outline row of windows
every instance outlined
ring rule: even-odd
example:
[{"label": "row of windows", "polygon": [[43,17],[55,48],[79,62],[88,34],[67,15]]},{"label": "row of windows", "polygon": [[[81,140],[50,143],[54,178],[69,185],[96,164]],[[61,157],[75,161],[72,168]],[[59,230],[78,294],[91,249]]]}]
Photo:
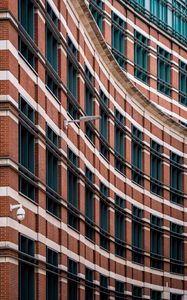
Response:
[{"label": "row of windows", "polygon": [[[58,70],[58,45],[57,22],[57,18],[49,4],[47,2],[46,42],[46,59],[49,64],[46,73],[46,85],[51,92],[58,98],[58,94],[59,86],[57,76]],[[27,8],[25,14],[24,9],[26,1],[20,0],[19,3],[19,21],[28,34],[28,39],[24,37],[24,35],[19,36],[19,49],[23,56],[34,69],[35,67],[35,55],[33,51],[33,47],[29,47],[29,38],[33,39],[34,13],[34,5],[32,0],[27,0]],[[68,38],[67,84],[68,91],[70,92],[70,96],[68,100],[68,111],[75,119],[78,115],[78,105],[76,100],[78,94],[77,87],[78,89],[77,80],[78,72],[77,51],[71,40]],[[134,76],[149,85],[149,58],[148,39],[135,30],[134,55]],[[171,62],[170,64],[171,55],[162,48],[158,47],[157,52],[158,56],[157,63],[157,89],[161,92],[169,96],[171,95]],[[121,67],[125,67],[124,31],[125,25],[123,20],[113,12],[112,15],[112,51],[116,59]],[[179,63],[179,102],[187,106],[187,65],[181,61]],[[91,92],[88,85],[85,92],[87,104],[85,110],[87,114],[93,113],[91,102],[93,97],[93,88]],[[101,14],[102,6],[101,1],[94,1],[90,4],[90,8],[94,16],[98,15],[99,10]],[[91,124],[86,125],[86,132],[92,142],[94,138],[93,131]],[[108,155],[105,143],[103,142],[101,149],[105,156]],[[93,84],[93,78],[88,77],[88,81]],[[107,116],[103,114],[103,120]],[[53,74],[52,69],[57,73]],[[123,168],[119,162],[122,170]]]},{"label": "row of windows", "polygon": [[186,2],[177,0],[168,1],[164,0],[152,0],[148,1],[142,0],[129,0],[130,4],[134,7],[150,20],[157,25],[174,36],[181,41],[186,44],[187,40],[187,19],[186,17],[187,13]]},{"label": "row of windows", "polygon": [[[33,126],[34,118],[34,111],[21,97],[20,102],[20,112],[22,116],[20,124],[20,191],[25,195],[35,201],[35,195],[36,189],[33,183],[34,179],[34,130]],[[51,128],[47,126],[46,139],[46,182],[47,186],[46,195],[46,209],[55,216],[60,218],[60,206],[61,208],[58,186],[58,136]],[[67,182],[68,186],[68,224],[76,230],[79,230],[79,202],[78,181],[79,177],[78,166],[78,157],[68,148],[68,178]],[[85,197],[85,236],[91,240],[94,240],[95,231],[94,216],[94,174],[86,167],[85,176],[86,174]],[[108,218],[108,213],[109,205],[108,198],[109,190],[102,182],[100,185],[100,246],[107,250],[109,249]],[[120,210],[124,208],[124,198],[116,197],[115,222],[115,232],[116,254],[124,257],[125,247],[125,238],[124,234],[125,226],[125,218],[124,213]],[[143,225],[140,221],[142,217],[142,212],[136,208],[133,208],[133,215],[134,217],[132,230],[133,260],[139,263],[143,262],[142,244],[143,238]],[[132,146],[134,150],[132,158],[133,162],[132,176],[134,181],[139,184],[142,184],[141,163],[142,147],[141,143],[142,139],[142,134],[137,128],[133,127],[133,139]],[[152,181],[154,192],[158,193],[162,188],[158,182],[161,177],[160,172],[161,159],[160,154],[161,150],[161,146],[152,141],[151,149],[152,169],[152,177],[157,179]],[[182,162],[180,157],[173,153],[171,154],[172,164],[171,169],[172,189],[180,179],[181,173],[180,165]],[[173,272],[183,272],[178,269],[178,260],[182,262],[182,250],[180,250],[181,255],[177,254],[173,257],[171,252],[171,259],[176,259],[176,263],[173,262],[177,267],[172,269]],[[176,249],[182,249],[182,240],[177,239]],[[119,123],[123,121],[123,117],[119,112],[116,116]],[[158,267],[161,267],[161,252],[160,257],[155,258]],[[175,189],[171,192],[175,202],[177,195]],[[24,124],[25,118],[28,122],[29,126]],[[182,186],[177,186],[178,190]],[[118,149],[119,153],[122,150]],[[31,179],[33,176],[33,182]]]},{"label": "row of windows", "polygon": [[[154,23],[166,31],[167,31],[184,43],[187,43],[187,20],[186,15],[187,13],[186,4],[177,0],[170,1],[162,0],[152,0],[148,1],[142,0],[131,0],[129,1],[124,1],[128,4],[131,4],[145,16],[146,16]],[[90,9],[95,20],[99,27],[102,33],[103,27],[103,20],[104,16],[103,11],[103,2],[100,0],[90,0]],[[118,17],[116,17],[117,22],[120,26],[124,22]],[[121,66],[123,63],[121,60]],[[112,17],[113,19],[113,14]]]},{"label": "row of windows", "polygon": [[[148,39],[141,34],[137,31],[135,31],[134,38],[134,75],[139,79],[145,83],[149,85],[149,56]],[[158,53],[157,66],[157,87],[159,91],[169,96],[171,95],[171,65],[170,61],[172,56],[166,51],[158,46],[157,52]],[[121,67],[124,68],[125,66],[125,23],[119,16],[112,12],[112,51],[114,56]],[[183,104],[187,106],[187,71],[187,65],[181,61],[179,63],[179,101]],[[158,0],[154,0],[151,5],[151,7],[154,7],[154,11],[163,11],[158,9]],[[96,5],[96,3],[91,2],[90,7],[92,8],[93,5]],[[161,6],[165,2],[159,1]],[[100,3],[99,7],[101,7],[101,1],[98,2]]]},{"label": "row of windows", "polygon": [[[35,258],[35,248],[34,241],[22,235],[20,236],[19,245],[19,299],[22,300],[28,299],[29,300],[35,300],[35,269],[36,263]],[[59,297],[59,279],[60,275],[59,270],[59,262],[58,253],[50,248],[46,247],[46,300],[57,300]],[[68,280],[68,296],[67,300],[74,300],[78,299],[78,289],[79,285],[78,270],[78,262],[68,259],[68,272],[67,276]],[[85,267],[85,298],[90,300],[94,299],[95,286],[94,281],[94,270],[87,267]],[[109,298],[109,277],[100,274],[100,299],[104,300]],[[124,282],[116,280],[115,283],[115,300],[124,299],[125,286]],[[132,288],[132,295],[133,299],[142,299],[143,295],[143,290],[141,287],[133,285]],[[151,290],[151,300],[158,300],[162,299],[162,291]],[[173,300],[178,300],[182,299],[182,296],[178,294],[171,294],[170,299]]]},{"label": "row of windows", "polygon": [[[34,182],[34,130],[32,126],[34,119],[34,113],[30,106],[21,98],[20,103],[20,109],[23,114],[21,121],[20,128],[20,191],[25,195],[35,201],[35,196],[36,190]],[[60,210],[61,206],[60,199],[58,192],[58,137],[51,128],[47,126],[46,143],[47,147],[46,154],[46,169],[47,167],[46,178],[47,187],[46,194],[46,209],[56,217],[60,217]],[[69,148],[68,153],[68,224],[76,230],[79,230],[79,202],[78,181],[79,177],[78,166],[78,158]],[[85,233],[86,237],[93,241],[95,236],[94,209],[94,175],[87,167],[85,173],[86,177],[85,188]],[[123,210],[125,206],[124,199],[116,195],[115,210],[115,243],[116,247],[115,251],[117,255],[124,257],[125,253],[125,214]],[[108,217],[109,203],[108,198],[109,190],[102,182],[100,185],[100,246],[106,250],[109,250],[109,222]],[[139,263],[143,263],[143,234],[142,211],[133,206],[132,240],[133,252],[133,260]],[[171,250],[180,252],[171,252],[171,271],[179,273],[183,271],[182,263],[183,251],[183,240],[178,236],[174,239],[171,235]],[[140,142],[142,138],[142,133],[137,129],[133,127],[133,136],[137,138],[133,141],[134,153],[133,160],[134,164],[133,173],[133,180],[140,184],[142,180],[142,175],[138,168],[142,157],[138,154],[143,150]],[[151,154],[152,160],[152,177],[158,178],[154,181],[152,181],[154,192],[157,193],[163,188],[155,181],[160,179],[160,172],[159,168],[161,159],[159,155],[161,148],[156,142],[152,142],[152,150]],[[159,234],[155,229],[150,233],[156,236],[152,239],[156,245],[151,244],[151,252],[153,255],[151,259],[153,267],[162,268],[162,229]],[[172,161],[173,163],[171,172],[173,185],[180,179],[180,170],[177,165],[181,163],[181,158],[172,152]],[[29,128],[24,126],[24,117],[27,116],[27,124],[31,123]],[[174,190],[172,194],[174,198],[173,201],[176,201],[176,191]],[[118,120],[123,121],[119,113],[117,116]],[[178,232],[180,235],[182,232]]]},{"label": "row of windows", "polygon": [[[21,96],[20,101],[20,112],[21,116],[19,128],[19,154],[20,170],[21,174],[20,179],[20,191],[33,200],[35,199],[35,164],[34,160],[35,154],[34,144],[36,132],[36,129],[34,125],[34,111]],[[46,179],[48,200],[47,201],[47,205],[52,210],[52,199],[56,198],[56,205],[59,206],[59,195],[59,184],[58,180],[59,176],[58,165],[59,158],[58,141],[58,136],[48,125],[46,128]],[[163,197],[163,167],[162,146],[151,139],[150,152],[150,188],[151,192],[159,196]],[[183,205],[183,158],[172,152],[170,154],[170,201]],[[134,126],[132,126],[132,180],[143,187],[144,182],[143,165],[143,133]],[[125,138],[124,123],[124,118],[116,109],[115,116],[115,143],[114,147],[115,153],[115,168],[122,173],[124,173],[125,166],[124,153]],[[105,104],[109,102],[101,90],[101,103],[102,103],[100,111],[101,115],[100,131],[101,135],[100,150],[102,155],[107,159],[109,158],[108,129],[108,110]],[[88,102],[88,106],[87,110],[90,110],[90,95],[87,100]],[[69,178],[69,182],[73,182],[74,178],[73,176]],[[94,131],[92,131],[92,136],[88,139],[94,138]],[[86,135],[90,134],[87,130],[86,126]],[[75,190],[69,192],[75,193]],[[71,198],[75,198],[73,194]]]}]

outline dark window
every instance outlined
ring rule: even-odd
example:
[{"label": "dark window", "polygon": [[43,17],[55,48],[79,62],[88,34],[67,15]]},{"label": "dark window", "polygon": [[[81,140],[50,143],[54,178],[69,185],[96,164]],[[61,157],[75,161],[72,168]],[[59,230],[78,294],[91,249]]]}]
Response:
[{"label": "dark window", "polygon": [[98,26],[102,33],[103,25],[103,4],[101,0],[91,0],[90,3],[89,7],[92,14]]},{"label": "dark window", "polygon": [[[86,85],[85,88],[85,111],[86,115],[91,116],[93,115],[93,90]],[[94,128],[92,123],[90,122],[86,122],[85,125],[85,129],[87,137],[89,138],[92,143],[94,143]],[[86,79],[88,76],[87,74]]]},{"label": "dark window", "polygon": [[47,137],[50,141],[51,142],[56,146],[58,146],[58,136],[47,124],[46,129],[46,135]]},{"label": "dark window", "polygon": [[47,13],[50,18],[55,25],[56,27],[58,24],[58,18],[51,7],[47,1],[46,6]]},{"label": "dark window", "polygon": [[34,38],[34,4],[32,0],[19,0],[19,17],[19,21],[24,28],[33,40]]},{"label": "dark window", "polygon": [[119,300],[124,299],[124,282],[123,282],[116,280],[115,283],[115,300]]},{"label": "dark window", "polygon": [[76,101],[77,97],[77,70],[76,68],[70,60],[68,60],[68,72],[67,83],[67,87],[69,91],[73,96]]},{"label": "dark window", "polygon": [[46,58],[47,60],[56,72],[58,71],[58,43],[56,38],[50,29],[46,26]]},{"label": "dark window", "polygon": [[138,184],[141,185],[143,185],[143,175],[142,171],[143,167],[142,160],[143,160],[142,141],[142,132],[139,130],[134,126],[132,126],[132,180]]},{"label": "dark window", "polygon": [[133,300],[138,300],[142,299],[142,288],[138,286],[134,286],[133,284],[132,294],[133,298]]},{"label": "dark window", "polygon": [[108,160],[109,158],[109,152],[108,135],[108,99],[107,97],[101,89],[100,92],[100,114],[101,118],[100,123],[100,151],[103,156]]},{"label": "dark window", "polygon": [[121,67],[124,68],[125,66],[124,48],[125,43],[124,34],[125,23],[124,22],[118,15],[113,12],[112,13],[112,52],[116,60]]},{"label": "dark window", "polygon": [[34,283],[35,279],[34,272],[34,241],[31,240],[23,236],[20,236],[19,245],[19,249],[20,253],[19,255],[21,260],[19,262],[19,299],[22,300],[26,300],[24,299],[30,300],[34,300],[35,296],[34,295]]},{"label": "dark window", "polygon": [[67,39],[68,60],[67,58],[67,88],[68,92],[67,103],[67,110],[73,119],[78,119],[79,117],[79,106],[77,101],[78,91],[78,84],[77,80],[78,72],[78,52],[75,46],[69,37]]},{"label": "dark window", "polygon": [[161,292],[160,291],[152,290],[151,293],[151,300],[161,300],[162,299],[161,294]]},{"label": "dark window", "polygon": [[100,196],[100,246],[105,249],[108,250],[109,243],[108,238],[108,205],[107,201],[108,193],[108,189],[102,182],[100,185],[101,198]]},{"label": "dark window", "polygon": [[77,276],[78,270],[78,266],[77,262],[74,261],[70,259],[68,261],[68,300],[77,300],[78,298],[78,294],[77,290],[78,286],[78,280]]},{"label": "dark window", "polygon": [[108,300],[108,277],[104,276],[105,275],[100,275],[100,299],[104,300]]},{"label": "dark window", "polygon": [[26,196],[33,200],[35,200],[35,187],[34,183],[35,163],[35,159],[34,140],[35,140],[34,136],[35,132],[34,125],[34,111],[30,105],[21,97],[20,96],[19,108],[22,114],[21,117],[19,128],[19,156],[20,168],[21,174],[19,182],[19,190]]},{"label": "dark window", "polygon": [[180,61],[179,64],[179,102],[186,106],[187,106],[187,64],[183,63],[185,62]]},{"label": "dark window", "polygon": [[33,52],[29,46],[28,46],[26,42],[24,42],[20,37],[19,39],[19,50],[20,52],[27,61],[32,67],[33,68],[35,68],[35,56]]},{"label": "dark window", "polygon": [[151,163],[151,184],[150,182],[151,192],[152,192],[160,196],[162,196],[163,191],[162,182],[162,148],[159,144],[152,140],[151,143],[151,157],[150,155]]},{"label": "dark window", "polygon": [[150,239],[151,245],[151,267],[159,269],[162,269],[162,242],[163,236],[162,225],[162,221],[160,218],[153,215],[151,215],[151,221],[150,225],[151,225],[150,229],[150,233],[151,241]]},{"label": "dark window", "polygon": [[176,154],[172,152],[170,154],[170,200],[178,204],[183,205],[183,165],[182,167],[183,162],[183,158]]},{"label": "dark window", "polygon": [[135,35],[134,52],[134,62],[135,64],[134,73],[136,77],[146,83],[148,83],[149,78],[148,67],[148,39],[141,34],[139,32],[135,31]]},{"label": "dark window", "polygon": [[93,300],[94,298],[94,293],[93,278],[93,270],[92,270],[88,268],[86,268],[85,273],[85,285],[86,283],[85,292],[85,300],[87,299],[89,300]]},{"label": "dark window", "polygon": [[60,200],[58,194],[58,160],[56,151],[58,151],[58,137],[56,133],[47,125],[46,128],[46,143],[47,147],[46,154],[46,178],[47,190],[46,205],[46,209],[51,213],[57,217],[61,216],[60,215]]},{"label": "dark window", "polygon": [[[78,176],[76,172],[76,169],[78,165],[78,158],[69,148],[68,150],[68,156],[70,167],[69,165],[68,174],[68,210],[69,208],[68,215],[68,224],[72,227],[78,230],[79,224],[79,214],[78,207],[79,209],[78,200]],[[73,164],[74,166],[74,167],[72,166]]]},{"label": "dark window", "polygon": [[48,187],[56,192],[58,192],[58,160],[56,156],[48,149],[47,148],[46,155],[46,183]]},{"label": "dark window", "polygon": [[165,94],[168,96],[170,96],[171,92],[171,64],[170,66],[171,55],[165,50],[159,47],[157,49],[157,78],[158,76],[157,83],[157,88],[160,92]]},{"label": "dark window", "polygon": [[142,214],[142,210],[137,207],[133,206],[133,210],[132,213],[133,217],[132,222],[132,258],[134,262],[139,263],[143,263],[143,255],[142,251],[143,241],[143,227]]},{"label": "dark window", "polygon": [[49,300],[58,300],[58,253],[48,248],[46,250],[46,270],[47,268],[46,275],[46,299]]},{"label": "dark window", "polygon": [[46,85],[47,87],[53,95],[54,96],[57,98],[58,96],[58,86],[57,82],[54,77],[50,75],[46,72]]},{"label": "dark window", "polygon": [[124,255],[125,249],[124,245],[125,247],[124,239],[125,241],[125,223],[124,204],[124,199],[123,199],[117,195],[116,194],[115,205],[115,244],[115,254],[123,257]]},{"label": "dark window", "polygon": [[182,295],[178,294],[172,294],[174,293],[170,294],[170,300],[182,300]]},{"label": "dark window", "polygon": [[117,110],[115,112],[115,146],[114,144],[115,152],[115,165],[116,169],[122,173],[124,173],[125,166],[124,161],[124,154],[125,150],[124,148],[125,144],[124,123],[124,118],[122,114]]},{"label": "dark window", "polygon": [[173,223],[171,223],[170,226],[170,264],[171,272],[182,274],[183,274],[184,270],[183,253],[183,242],[184,244],[183,235],[183,227],[180,225]]},{"label": "dark window", "polygon": [[94,239],[94,194],[93,190],[90,185],[86,183],[85,192],[85,219],[86,217],[85,233],[86,237],[92,240]]}]

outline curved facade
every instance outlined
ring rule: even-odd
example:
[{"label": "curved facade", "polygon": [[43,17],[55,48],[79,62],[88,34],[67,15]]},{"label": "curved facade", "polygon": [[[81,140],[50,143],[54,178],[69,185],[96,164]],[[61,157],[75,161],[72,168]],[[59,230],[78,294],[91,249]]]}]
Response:
[{"label": "curved facade", "polygon": [[[50,300],[63,299],[102,299],[187,299],[187,246],[186,242],[187,154],[186,124],[187,100],[186,3],[182,1],[96,1],[73,0],[69,1],[20,0],[16,1],[3,1],[0,5],[0,100],[0,262],[0,299],[46,299]],[[25,220],[17,222],[16,210],[10,211],[10,205],[19,203],[25,208]],[[99,120],[64,124],[65,120],[71,121],[86,116],[101,116]]]}]

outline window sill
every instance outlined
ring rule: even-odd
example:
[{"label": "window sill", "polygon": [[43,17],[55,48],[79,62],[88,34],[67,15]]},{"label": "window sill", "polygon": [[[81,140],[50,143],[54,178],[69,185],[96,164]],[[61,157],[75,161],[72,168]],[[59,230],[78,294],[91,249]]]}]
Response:
[{"label": "window sill", "polygon": [[59,221],[61,221],[61,218],[53,214],[53,213],[46,209],[46,211],[49,215],[53,217]]},{"label": "window sill", "polygon": [[38,202],[30,198],[21,192],[20,191],[17,193],[20,193],[18,194],[31,202],[37,206],[39,206]]},{"label": "window sill", "polygon": [[38,77],[38,73],[37,73],[32,65],[31,66],[27,60],[19,50],[18,53],[21,58],[26,64],[34,74],[33,75]]}]

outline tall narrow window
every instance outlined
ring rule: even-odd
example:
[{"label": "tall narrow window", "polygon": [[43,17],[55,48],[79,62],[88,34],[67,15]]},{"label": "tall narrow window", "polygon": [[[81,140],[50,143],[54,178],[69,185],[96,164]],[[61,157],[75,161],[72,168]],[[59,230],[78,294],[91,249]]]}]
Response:
[{"label": "tall narrow window", "polygon": [[125,203],[124,199],[116,195],[115,202],[115,251],[116,255],[122,256],[123,257],[125,253],[125,213],[124,211]]},{"label": "tall narrow window", "polygon": [[100,246],[105,249],[108,250],[109,245],[108,234],[108,198],[108,189],[102,182],[100,185],[101,198],[100,196]]},{"label": "tall narrow window", "polygon": [[170,294],[170,300],[182,300],[182,295],[178,294],[172,294],[174,293]]},{"label": "tall narrow window", "polygon": [[78,159],[76,155],[69,149],[68,150],[68,159],[69,157],[68,166],[68,224],[72,227],[77,230],[79,229],[79,216],[78,195],[78,174],[77,170],[78,164]]},{"label": "tall narrow window", "polygon": [[46,270],[47,268],[46,277],[46,299],[49,300],[58,300],[58,253],[55,251],[49,248],[47,248],[46,251],[46,264],[47,262]]},{"label": "tall narrow window", "polygon": [[85,222],[86,220],[85,227],[85,236],[91,240],[94,240],[94,190],[93,181],[94,175],[87,167],[86,169],[85,176],[86,174],[85,195]]},{"label": "tall narrow window", "polygon": [[19,37],[18,42],[19,50],[20,52],[27,61],[32,68],[35,68],[35,57],[32,47],[28,47],[30,46],[28,45],[26,40],[23,41],[21,38],[22,37]]},{"label": "tall narrow window", "polygon": [[19,21],[24,28],[33,40],[34,38],[34,4],[32,0],[19,0],[19,8],[18,6],[19,12]]},{"label": "tall narrow window", "polygon": [[55,26],[57,27],[58,25],[58,18],[50,5],[46,0],[46,6],[47,14],[50,18]]},{"label": "tall narrow window", "polygon": [[101,32],[102,32],[103,28],[103,4],[101,0],[91,0],[90,3],[89,7],[92,14]]},{"label": "tall narrow window", "polygon": [[93,270],[92,270],[88,268],[86,268],[85,273],[85,279],[86,283],[85,292],[85,300],[87,299],[92,300],[94,299],[94,293],[93,278]]},{"label": "tall narrow window", "polygon": [[56,133],[47,125],[46,128],[46,147],[47,145],[46,154],[46,174],[47,194],[46,205],[47,211],[57,217],[60,217],[60,200],[58,195],[59,191],[58,186],[58,180],[59,176],[58,167],[58,137]]},{"label": "tall narrow window", "polygon": [[108,160],[109,156],[109,152],[108,135],[108,113],[109,115],[108,108],[108,99],[102,90],[100,90],[100,114],[101,118],[100,123],[100,151],[103,156]]},{"label": "tall narrow window", "polygon": [[148,39],[141,34],[139,32],[135,31],[134,54],[134,62],[135,64],[134,73],[136,77],[146,83],[148,83],[149,78],[148,67]]},{"label": "tall narrow window", "polygon": [[77,83],[78,69],[77,58],[78,54],[77,50],[75,46],[69,37],[67,39],[68,48],[67,46],[68,53],[67,62],[67,88],[68,92],[67,103],[67,108],[68,112],[71,116],[74,119],[78,119],[78,109],[79,109],[77,101],[78,91],[78,81]]},{"label": "tall narrow window", "polygon": [[124,46],[125,45],[124,34],[125,23],[124,22],[118,15],[113,12],[112,13],[112,52],[119,65],[123,68],[125,67]]},{"label": "tall narrow window", "polygon": [[171,272],[182,274],[183,274],[184,270],[183,251],[183,246],[184,241],[183,236],[183,227],[180,225],[173,223],[171,223],[170,226],[170,262]]},{"label": "tall narrow window", "polygon": [[119,300],[124,299],[124,282],[123,282],[116,280],[115,283],[115,293],[116,297],[115,295],[115,300]]},{"label": "tall narrow window", "polygon": [[151,215],[151,221],[150,226],[151,224],[150,231],[150,236],[151,248],[150,246],[151,254],[150,256],[151,260],[151,267],[159,269],[162,269],[162,241],[163,237],[162,224],[162,220],[158,217]]},{"label": "tall narrow window", "polygon": [[150,158],[151,162],[150,166],[151,168],[151,179],[150,177],[151,182],[150,187],[152,192],[160,196],[162,196],[163,191],[162,184],[162,148],[159,144],[152,140],[151,141],[151,154]]},{"label": "tall narrow window", "polygon": [[170,158],[170,200],[178,204],[183,205],[183,165],[182,167],[183,162],[183,158],[176,154],[172,152],[171,151]]},{"label": "tall narrow window", "polygon": [[180,61],[179,64],[179,102],[184,105],[187,106],[187,64],[183,63],[185,62]]},{"label": "tall narrow window", "polygon": [[143,158],[142,143],[142,132],[134,126],[132,126],[132,180],[138,184],[141,185],[143,185],[143,166],[142,162]]},{"label": "tall narrow window", "polygon": [[186,4],[185,2],[181,2],[176,0],[173,0],[172,5],[173,3],[172,9],[173,7],[173,14],[172,27],[174,30],[176,35],[177,33],[180,37],[180,35],[186,38],[187,36],[187,18],[186,20],[187,10]]},{"label": "tall narrow window", "polygon": [[133,285],[132,293],[133,299],[133,300],[137,300],[142,299],[142,288],[138,286]]},{"label": "tall narrow window", "polygon": [[29,198],[35,201],[35,174],[34,176],[35,170],[35,155],[34,144],[35,136],[34,121],[35,123],[34,113],[35,113],[32,107],[21,97],[20,98],[19,105],[19,109],[21,113],[21,116],[19,128],[19,156],[20,168],[19,166],[20,171],[19,184],[19,188],[20,192]]},{"label": "tall narrow window", "polygon": [[104,276],[105,275],[100,275],[100,299],[104,300],[108,300],[108,277]]},{"label": "tall narrow window", "polygon": [[57,39],[51,29],[46,25],[46,58],[47,60],[56,72],[57,72],[58,66],[58,44]]},{"label": "tall narrow window", "polygon": [[152,290],[151,293],[151,300],[161,300],[162,299],[161,292],[160,291]]},{"label": "tall narrow window", "polygon": [[155,21],[155,18],[158,23],[159,21],[159,25],[162,26],[166,26],[164,25],[168,23],[168,17],[167,10],[168,10],[166,2],[161,0],[151,0],[150,5],[150,10],[153,15]]},{"label": "tall narrow window", "polygon": [[78,272],[78,263],[70,259],[68,261],[68,300],[73,300],[78,299],[78,290],[77,292],[78,286],[78,280],[77,276]]},{"label": "tall narrow window", "polygon": [[170,96],[171,92],[171,64],[170,59],[171,61],[171,55],[165,50],[160,47],[157,47],[157,88],[160,92],[165,94],[168,96]]},{"label": "tall narrow window", "polygon": [[[94,111],[93,100],[94,90],[93,81],[93,77],[86,65],[85,68],[85,111],[86,115],[91,116],[93,115]],[[86,122],[85,124],[85,128],[86,134],[89,139],[92,143],[94,143],[94,139],[95,137],[93,123],[91,122]]]},{"label": "tall narrow window", "polygon": [[34,241],[25,237],[21,235],[19,241],[19,247],[20,255],[19,253],[20,258],[19,263],[19,299],[22,300],[28,299],[29,300],[34,300],[35,289],[34,286],[35,277],[34,268],[34,252],[35,254],[34,247]]},{"label": "tall narrow window", "polygon": [[124,127],[124,118],[122,114],[117,110],[115,110],[115,146],[114,144],[115,152],[115,165],[116,169],[122,173],[124,173],[125,169],[124,157],[125,147],[125,141],[124,136],[125,138]]},{"label": "tall narrow window", "polygon": [[133,206],[132,217],[133,215],[132,224],[132,258],[134,262],[139,263],[143,263],[143,255],[142,251],[143,241],[143,229],[142,214],[142,210],[137,207]]}]

